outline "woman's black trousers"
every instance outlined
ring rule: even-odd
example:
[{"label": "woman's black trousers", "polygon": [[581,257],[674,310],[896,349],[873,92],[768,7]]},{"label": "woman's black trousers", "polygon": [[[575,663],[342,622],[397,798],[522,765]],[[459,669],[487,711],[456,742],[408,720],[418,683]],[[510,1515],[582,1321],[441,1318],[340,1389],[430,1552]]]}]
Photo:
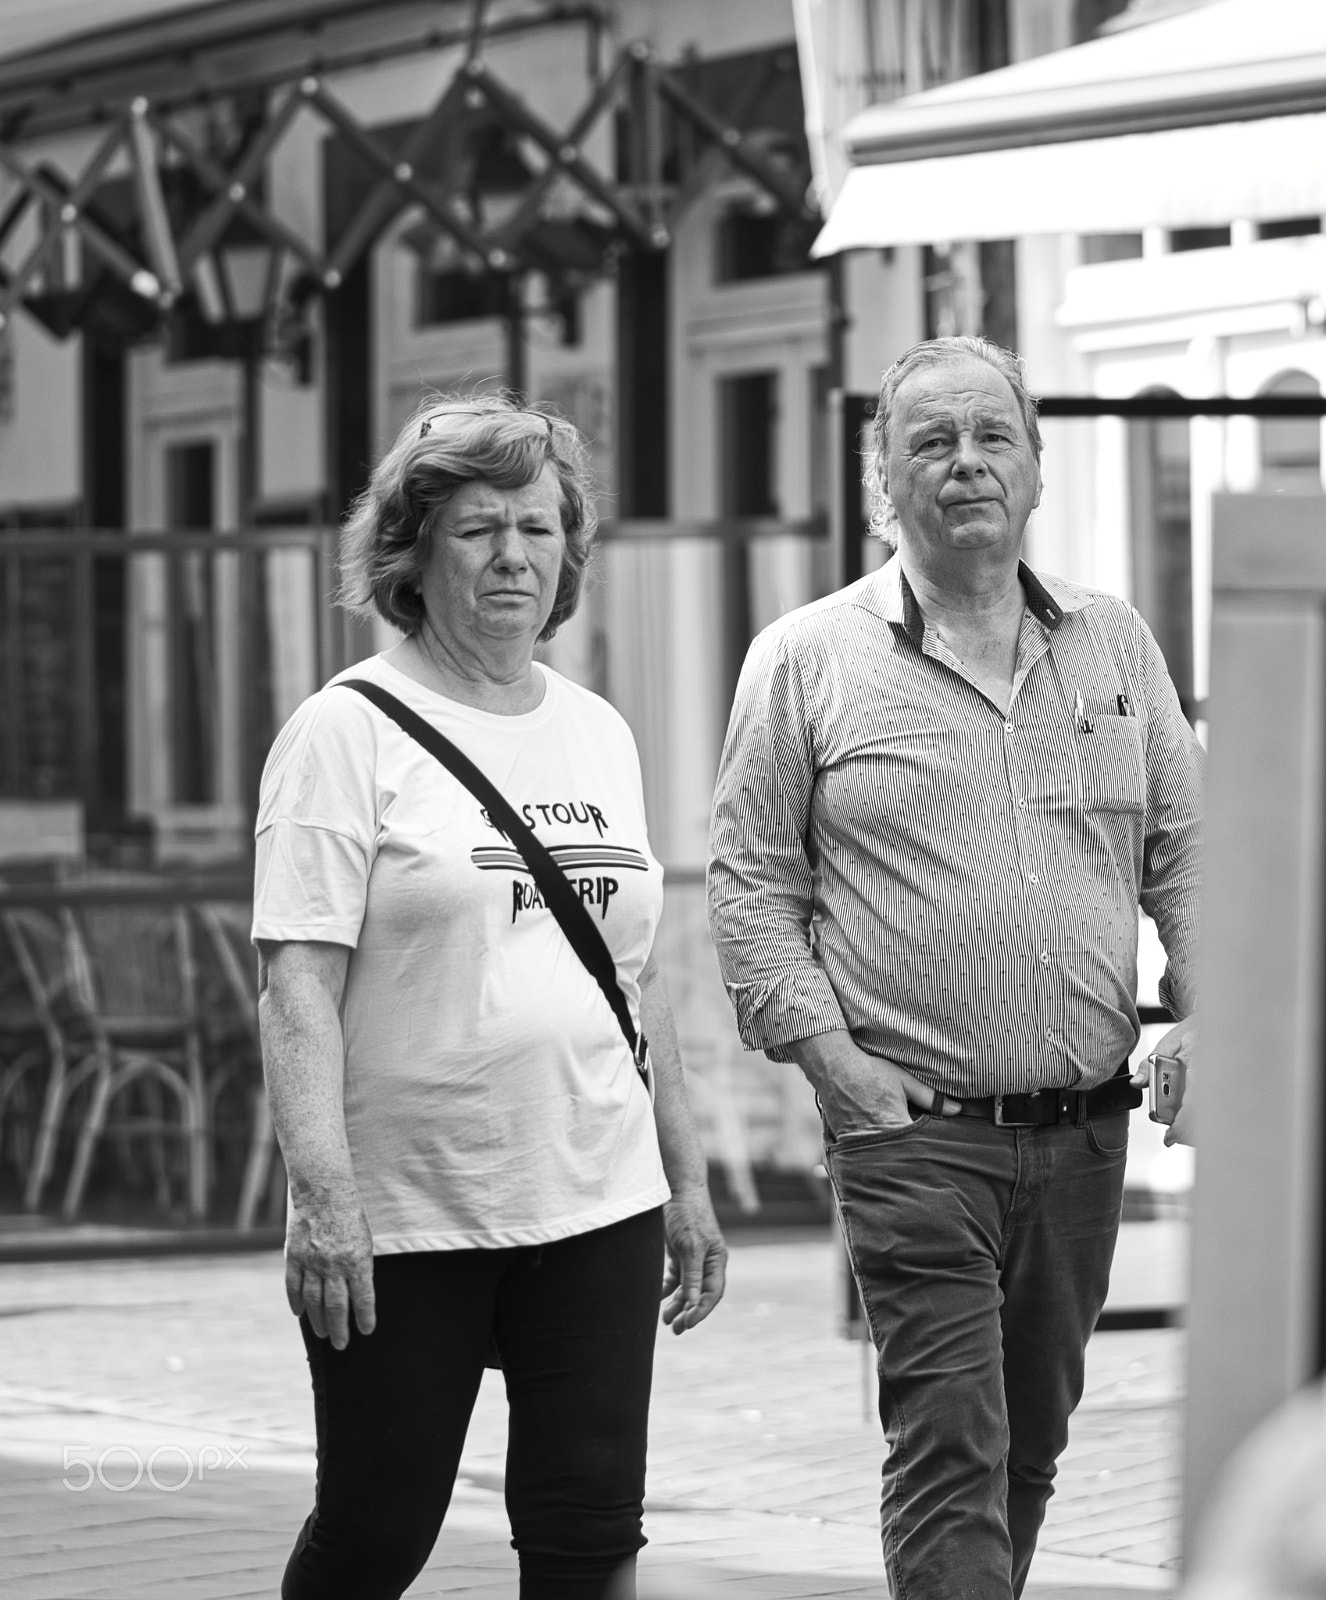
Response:
[{"label": "woman's black trousers", "polygon": [[601,1229],[536,1247],[408,1253],[378,1257],[373,1266],[378,1325],[369,1337],[352,1330],[346,1350],[337,1351],[301,1320],[313,1381],[318,1451],[316,1506],[300,1533],[285,1573],[282,1600],[397,1600],[427,1562],[446,1512],[484,1366],[496,1342],[511,1410],[504,1492],[520,1567],[520,1600],[594,1600],[631,1593],[634,1557],[640,1545],[648,1412],[663,1257],[661,1212],[655,1209]]}]

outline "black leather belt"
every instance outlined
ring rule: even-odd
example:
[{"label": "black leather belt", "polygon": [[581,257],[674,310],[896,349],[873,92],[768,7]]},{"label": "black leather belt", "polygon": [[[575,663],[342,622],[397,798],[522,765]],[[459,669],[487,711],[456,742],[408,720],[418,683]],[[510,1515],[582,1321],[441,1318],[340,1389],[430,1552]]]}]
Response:
[{"label": "black leather belt", "polygon": [[997,1126],[1014,1127],[1071,1124],[1082,1127],[1089,1119],[1140,1106],[1143,1098],[1142,1091],[1130,1084],[1126,1063],[1113,1078],[1087,1091],[1048,1088],[1032,1092],[963,1100],[959,1104],[959,1114],[992,1122]]}]

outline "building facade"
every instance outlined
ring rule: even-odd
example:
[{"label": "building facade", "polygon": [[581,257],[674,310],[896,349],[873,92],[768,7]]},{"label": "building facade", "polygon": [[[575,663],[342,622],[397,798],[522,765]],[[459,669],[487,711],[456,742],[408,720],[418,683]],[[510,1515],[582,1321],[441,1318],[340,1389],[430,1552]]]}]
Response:
[{"label": "building facade", "polygon": [[[1065,49],[1180,8],[1111,0],[697,0],[426,5],[420,0],[294,0],[256,22],[253,5],[71,0],[17,10],[0,75],[0,803],[80,804],[92,853],[109,864],[214,865],[245,860],[260,760],[276,727],[334,669],[385,644],[385,632],[336,620],[329,607],[333,529],[379,452],[424,394],[506,385],[573,418],[592,441],[606,528],[598,575],[578,615],[546,649],[550,663],[612,698],[635,728],[656,850],[672,872],[663,946],[709,1140],[749,1199],[750,1162],[808,1167],[818,1161],[814,1104],[795,1074],[740,1051],[704,935],[701,879],[713,776],[739,662],[758,627],[838,583],[845,554],[835,539],[834,392],[872,394],[884,367],[919,337],[978,330],[1024,351],[1037,389],[1067,395],[1319,393],[1326,372],[1321,217],[1237,218],[1202,230],[934,239],[813,260],[810,248],[845,167],[840,127],[849,112]],[[1321,487],[1319,420],[1047,421],[1046,496],[1029,535],[1034,563],[1133,597],[1155,629],[1196,716],[1206,691],[1210,492],[1219,487]]]}]

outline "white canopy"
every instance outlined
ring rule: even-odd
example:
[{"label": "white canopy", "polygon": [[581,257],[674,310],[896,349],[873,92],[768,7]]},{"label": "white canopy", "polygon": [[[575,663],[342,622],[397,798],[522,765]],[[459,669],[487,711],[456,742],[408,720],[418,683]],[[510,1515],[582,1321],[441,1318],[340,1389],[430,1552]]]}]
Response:
[{"label": "white canopy", "polygon": [[1319,0],[1221,0],[1193,12],[870,109],[849,123],[843,136],[854,163],[814,249],[821,256],[850,248],[964,239],[1003,238],[1030,233],[1136,231],[1151,224],[1180,227],[1326,213],[1326,5]]}]

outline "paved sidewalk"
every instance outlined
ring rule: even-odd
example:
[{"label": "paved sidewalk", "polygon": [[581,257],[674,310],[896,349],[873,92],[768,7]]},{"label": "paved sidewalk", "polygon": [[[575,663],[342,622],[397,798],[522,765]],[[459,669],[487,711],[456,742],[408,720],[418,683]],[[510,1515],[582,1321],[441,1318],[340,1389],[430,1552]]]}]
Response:
[{"label": "paved sidewalk", "polygon": [[[272,1600],[293,1535],[312,1502],[312,1415],[302,1348],[282,1295],[279,1256],[0,1265],[0,1493],[7,1512],[0,1569],[5,1600]],[[716,1596],[737,1600],[886,1594],[876,1521],[881,1440],[869,1363],[838,1331],[842,1293],[838,1252],[828,1239],[735,1244],[727,1302],[707,1325],[679,1340],[661,1334],[652,1421],[646,1550],[641,1557],[642,1600]],[[1175,1588],[1178,1526],[1177,1462],[1183,1334],[1164,1330],[1099,1334],[1091,1346],[1087,1386],[1027,1592],[1029,1600],[1123,1600]],[[479,1400],[454,1506],[432,1559],[410,1595],[515,1595],[515,1567],[500,1497],[505,1421],[499,1373],[489,1373]],[[1166,1222],[1126,1227],[1112,1300],[1139,1303],[1173,1295],[1181,1273],[1182,1229]]]}]

